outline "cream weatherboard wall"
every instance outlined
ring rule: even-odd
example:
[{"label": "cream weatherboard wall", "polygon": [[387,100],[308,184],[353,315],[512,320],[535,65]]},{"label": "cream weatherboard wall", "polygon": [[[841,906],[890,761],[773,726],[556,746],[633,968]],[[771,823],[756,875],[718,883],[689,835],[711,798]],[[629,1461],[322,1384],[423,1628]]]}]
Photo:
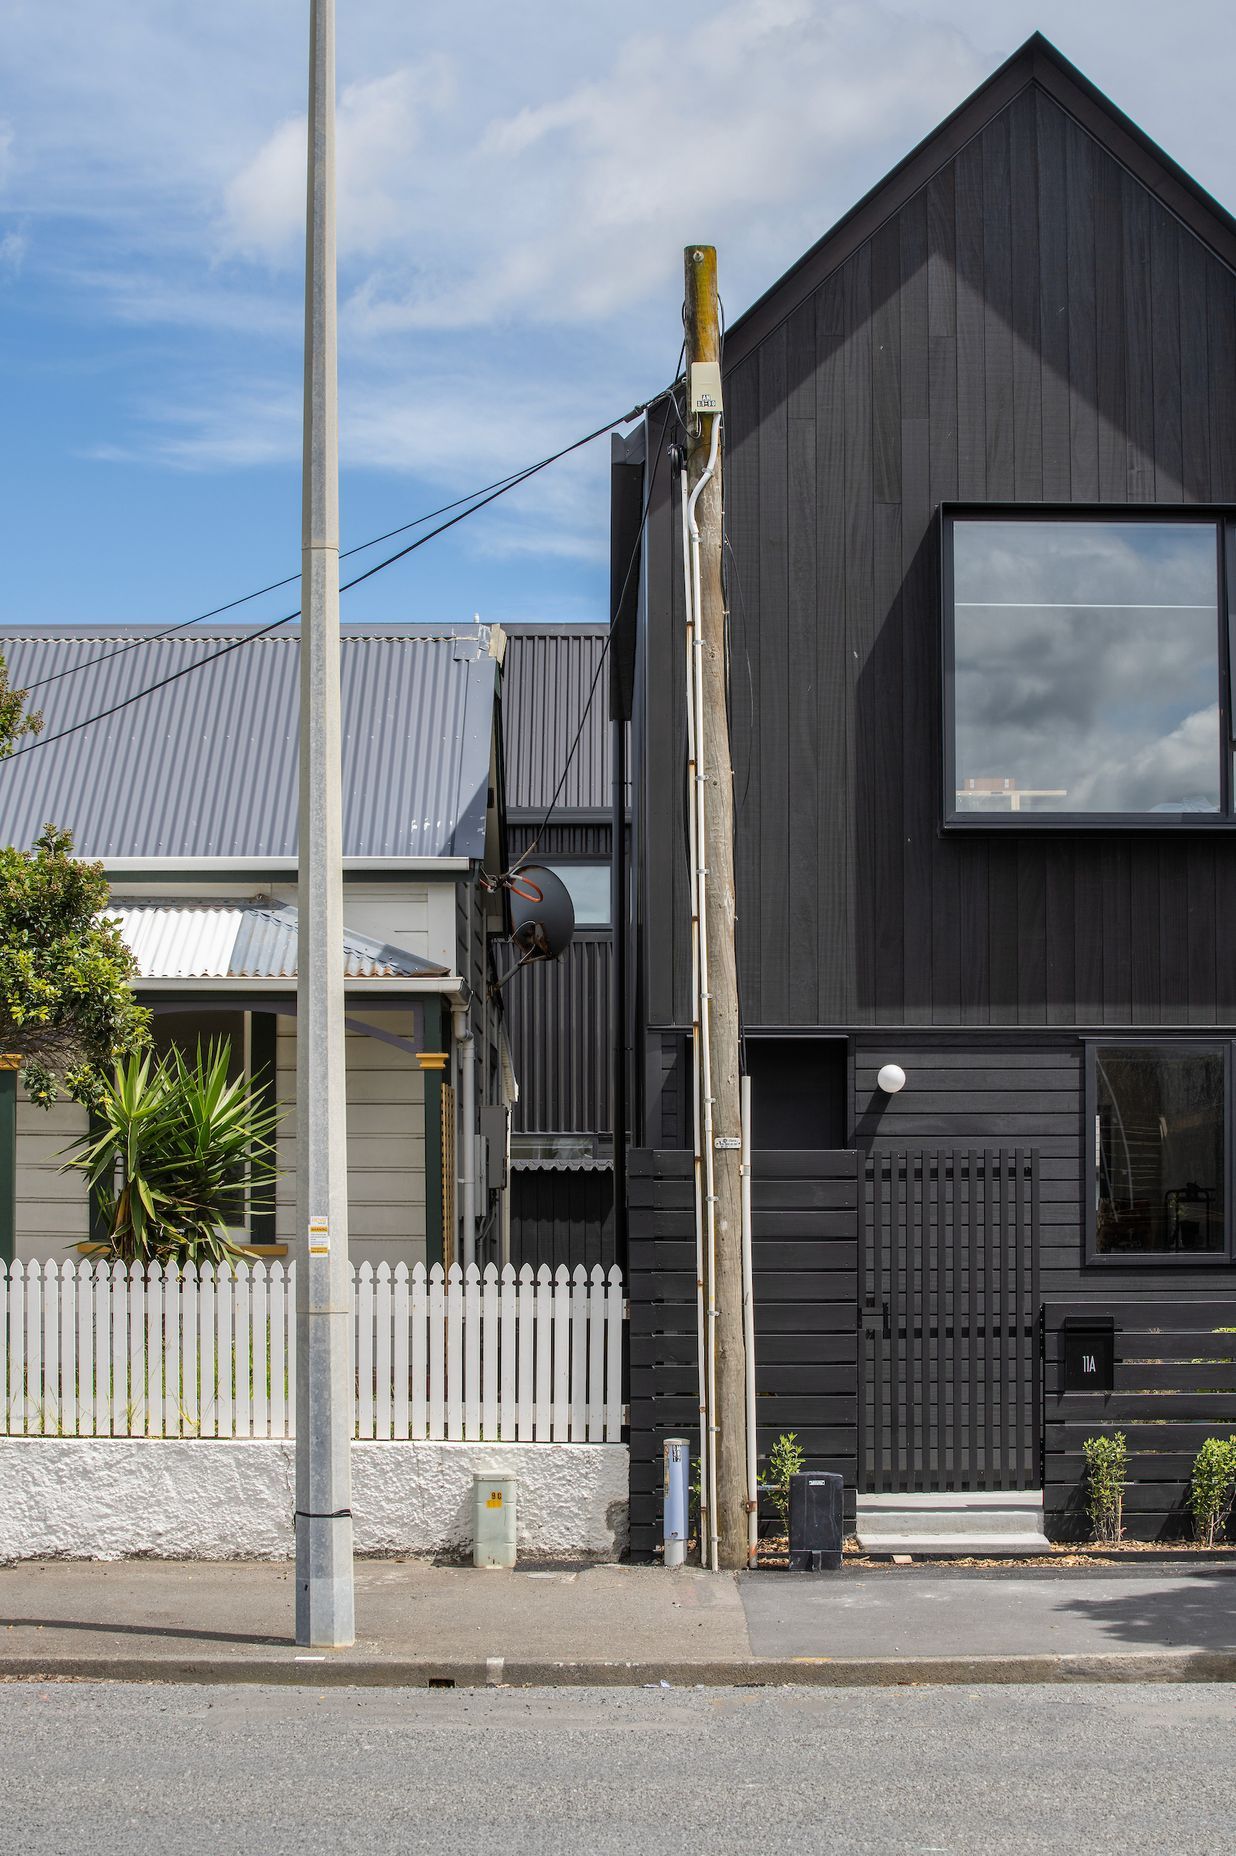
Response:
[{"label": "cream weatherboard wall", "polygon": [[[349,1230],[349,1248],[355,1261],[426,1261],[424,1079],[414,1055],[377,1038],[350,1031],[346,1036]],[[296,1140],[293,1116],[286,1117],[279,1134],[276,1232],[279,1242],[292,1243],[296,1235]],[[296,1020],[282,1016],[278,1019],[277,1082],[280,1103],[291,1104],[295,1097]],[[348,1000],[348,1016],[392,1035],[412,1039],[413,1011],[367,1009],[362,995]]]},{"label": "cream weatherboard wall", "polygon": [[[346,1040],[350,1229],[350,1245],[355,1261],[426,1261],[424,1079],[414,1055],[376,1038],[349,1031]],[[76,1104],[63,1101],[44,1111],[19,1090],[17,1114],[16,1254],[20,1260],[63,1258],[90,1235],[87,1197],[80,1176],[62,1171],[64,1149],[86,1126],[86,1113]],[[295,1019],[278,1016],[277,1085],[280,1102],[289,1110],[280,1130],[277,1155],[276,1234],[279,1242],[292,1244],[296,1233],[296,1138],[294,1116],[296,1045]],[[367,1008],[362,994],[349,1000],[347,1015],[398,1037],[412,1038],[412,1009],[380,1010]]]},{"label": "cream weatherboard wall", "polygon": [[89,1237],[88,1199],[80,1176],[62,1171],[66,1147],[87,1128],[86,1112],[76,1103],[63,1100],[46,1109],[34,1104],[19,1085],[16,1120],[16,1255],[19,1260],[65,1258],[73,1254],[73,1246]]}]

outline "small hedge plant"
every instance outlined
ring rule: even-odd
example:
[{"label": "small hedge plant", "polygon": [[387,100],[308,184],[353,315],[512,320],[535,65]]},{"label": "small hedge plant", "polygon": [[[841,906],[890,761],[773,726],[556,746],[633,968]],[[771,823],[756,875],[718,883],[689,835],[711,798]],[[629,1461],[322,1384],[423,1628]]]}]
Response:
[{"label": "small hedge plant", "polygon": [[1212,1437],[1205,1440],[1195,1458],[1188,1497],[1197,1539],[1206,1547],[1214,1547],[1217,1538],[1224,1529],[1236,1497],[1236,1434],[1225,1439]]},{"label": "small hedge plant", "polygon": [[779,1515],[783,1532],[789,1533],[790,1477],[804,1469],[805,1453],[797,1441],[796,1432],[779,1436],[768,1453],[766,1474],[763,1487],[767,1490],[773,1507]]},{"label": "small hedge plant", "polygon": [[1086,1467],[1086,1496],[1093,1537],[1099,1543],[1115,1543],[1123,1537],[1123,1488],[1127,1479],[1128,1453],[1124,1433],[1088,1437],[1082,1446]]}]

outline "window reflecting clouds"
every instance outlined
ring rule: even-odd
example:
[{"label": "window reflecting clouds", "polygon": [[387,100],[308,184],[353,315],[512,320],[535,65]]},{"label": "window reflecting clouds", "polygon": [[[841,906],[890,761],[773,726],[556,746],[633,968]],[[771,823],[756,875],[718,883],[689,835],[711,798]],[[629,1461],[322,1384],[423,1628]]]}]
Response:
[{"label": "window reflecting clouds", "polygon": [[1218,812],[1220,804],[1217,546],[1214,524],[1152,521],[957,520],[953,525],[954,630],[955,808],[958,814]]}]

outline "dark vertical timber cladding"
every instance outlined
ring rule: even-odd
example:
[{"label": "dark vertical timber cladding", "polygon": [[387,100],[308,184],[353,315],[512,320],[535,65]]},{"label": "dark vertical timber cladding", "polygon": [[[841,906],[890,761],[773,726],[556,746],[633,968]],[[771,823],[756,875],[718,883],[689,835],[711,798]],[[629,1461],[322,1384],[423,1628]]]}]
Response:
[{"label": "dark vertical timber cladding", "polygon": [[1009,142],[1008,178],[1011,221],[1010,304],[1018,304],[1017,316],[1009,315],[1012,328],[1013,413],[1012,420],[1014,487],[1017,500],[1037,501],[1043,498],[1043,342],[1039,316],[1042,274],[1039,241],[1037,146],[1038,128],[1034,91],[1027,90],[1011,104],[1008,112]]},{"label": "dark vertical timber cladding", "polygon": [[1152,386],[1152,425],[1150,450],[1154,469],[1153,498],[1160,503],[1176,503],[1182,499],[1184,479],[1181,398],[1182,377],[1179,284],[1179,256],[1182,233],[1178,223],[1165,214],[1150,215],[1150,301],[1148,338]]},{"label": "dark vertical timber cladding", "polygon": [[[892,1023],[944,1026],[1187,1023],[1203,912],[1236,889],[1236,844],[1215,836],[1211,860],[1192,860],[1169,831],[1024,839],[939,832],[940,744],[935,658],[940,618],[932,528],[940,500],[1236,501],[1236,290],[1225,262],[1042,88],[1024,89],[856,246],[805,302],[743,355],[727,376],[727,520],[741,585],[734,588],[734,695],[744,1013],[750,1025]],[[664,885],[649,900],[649,961],[672,948],[682,982],[688,949],[678,767],[661,744],[647,770],[646,801],[656,831],[675,836],[675,925]],[[668,504],[649,567],[659,603],[648,622],[664,633],[648,696],[681,745],[674,527]],[[1236,1019],[1236,966],[1216,953],[1217,1021]],[[684,984],[673,1016],[666,987],[649,994],[651,1023],[687,1022]],[[809,369],[807,301],[815,313],[814,381]],[[814,475],[815,523],[804,531],[807,484]],[[814,752],[790,748],[814,725]],[[801,632],[814,604],[814,637]]]},{"label": "dark vertical timber cladding", "polygon": [[[843,419],[844,307],[840,281],[834,277],[817,293],[816,498],[815,523],[817,576],[815,746],[807,765],[815,768],[817,793],[815,861],[819,918],[816,957],[819,1022],[848,1022],[853,1017],[854,910],[852,830],[853,810],[847,800],[846,783],[850,757],[850,678],[845,619],[846,534],[845,515],[845,429]],[[740,664],[734,705],[741,713],[745,667]]]},{"label": "dark vertical timber cladding", "polygon": [[792,667],[786,692],[786,809],[793,808],[804,849],[790,861],[784,911],[788,938],[786,1023],[822,1023],[816,953],[820,911],[817,856],[819,788],[814,774],[818,668],[817,651],[820,629],[817,605],[817,532],[816,305],[809,299],[787,322],[788,483],[787,488],[787,665]]},{"label": "dark vertical timber cladding", "polygon": [[1121,201],[1122,171],[1106,152],[1096,150],[1093,157],[1094,252],[1096,301],[1099,494],[1102,501],[1123,501],[1127,494],[1127,440],[1125,431],[1127,342]]},{"label": "dark vertical timber cladding", "polygon": [[872,800],[886,827],[878,834],[871,873],[874,913],[876,1016],[896,1023],[904,1017],[902,828],[901,731],[878,722],[877,711],[896,718],[902,700],[902,553],[900,243],[895,219],[873,236],[871,244],[871,388],[874,573],[874,638],[864,679],[861,730],[870,729],[874,743]]},{"label": "dark vertical timber cladding", "polygon": [[726,434],[724,477],[728,603],[733,641],[731,680],[731,731],[735,799],[737,943],[741,989],[745,998],[757,982],[761,958],[760,925],[760,859],[761,823],[755,795],[760,791],[760,769],[756,763],[760,741],[761,591],[760,572],[760,377],[758,356],[731,374],[725,386]]},{"label": "dark vertical timber cladding", "polygon": [[[938,660],[932,629],[914,623],[914,615],[930,602],[934,556],[930,493],[928,244],[926,191],[921,192],[900,216],[900,358],[902,553],[902,743],[932,741]],[[933,1013],[931,851],[935,822],[934,796],[911,757],[901,754],[904,1021],[929,1025]]]},{"label": "dark vertical timber cladding", "polygon": [[[796,1431],[810,1468],[836,1470],[845,1478],[847,1515],[852,1517],[857,1471],[858,1404],[855,1308],[858,1295],[858,1184],[854,1152],[782,1151],[754,1156],[753,1245],[757,1382],[757,1448],[762,1459],[781,1432]],[[698,1385],[694,1219],[690,1154],[633,1151],[630,1168],[631,1551],[636,1558],[651,1558],[661,1543],[661,1450],[666,1436],[684,1435],[698,1451]]]},{"label": "dark vertical timber cladding", "polygon": [[1065,117],[1039,93],[1035,94],[1037,148],[1041,170],[1037,195],[1039,270],[1039,338],[1041,346],[1041,444],[1044,499],[1067,501],[1071,494],[1069,301],[1068,220],[1058,180],[1065,172]]},{"label": "dark vertical timber cladding", "polygon": [[1073,121],[1065,119],[1065,194],[1068,232],[1069,376],[1070,381],[1072,498],[1077,501],[1095,501],[1100,493],[1099,452],[1098,355],[1095,225],[1094,169],[1099,153],[1094,143]]},{"label": "dark vertical timber cladding", "polygon": [[[786,328],[781,328],[761,346],[759,379],[760,397],[759,458],[761,501],[761,542],[756,561],[759,592],[760,699],[758,736],[756,741],[760,879],[757,909],[761,987],[770,1023],[790,1023],[788,871],[783,861],[785,820],[790,814],[787,710],[792,679],[789,674],[788,561],[789,485]],[[765,845],[776,862],[764,865]]]},{"label": "dark vertical timber cladding", "polygon": [[1012,243],[1010,183],[1010,112],[1006,112],[989,124],[980,137],[983,177],[984,349],[986,494],[992,500],[1013,499],[1017,494],[1014,467],[1014,426],[1012,292]]},{"label": "dark vertical timber cladding", "polygon": [[[954,173],[950,167],[929,181],[927,191],[929,384],[928,388],[929,504],[932,509],[958,494],[958,446],[957,423],[958,381],[956,233]],[[931,949],[932,1015],[951,1016],[961,995],[962,950],[958,927],[960,916],[960,845],[933,843],[926,844],[932,912]],[[925,692],[930,728],[929,766],[940,767],[941,721],[937,679],[933,678]],[[933,839],[938,807],[929,780],[923,780],[919,767],[919,781],[929,813]],[[930,610],[934,589],[929,582],[915,603],[915,611]],[[912,628],[924,633],[930,645],[938,636],[938,629],[919,622]],[[928,555],[933,575],[939,564]]]},{"label": "dark vertical timber cladding", "polygon": [[[852,733],[853,855],[856,1017],[872,1016],[876,985],[873,921],[873,875],[881,824],[876,816],[875,735],[864,724],[872,673],[874,592],[873,573],[872,447],[870,397],[871,361],[871,257],[866,245],[841,270],[844,326],[842,414],[846,449],[845,499],[845,668],[850,687],[850,709],[856,720]],[[762,990],[747,1008],[751,1022],[771,1022],[762,1009]]]},{"label": "dark vertical timber cladding", "polygon": [[1213,495],[1209,414],[1212,372],[1209,351],[1207,303],[1211,265],[1199,243],[1182,230],[1179,235],[1179,302],[1182,428],[1181,437],[1181,459],[1184,501],[1205,502]]},{"label": "dark vertical timber cladding", "polygon": [[1130,502],[1151,502],[1156,496],[1154,393],[1154,358],[1151,340],[1152,307],[1151,198],[1127,171],[1121,174],[1121,204],[1124,320],[1127,350],[1124,422],[1126,441],[1126,480],[1123,494]]}]

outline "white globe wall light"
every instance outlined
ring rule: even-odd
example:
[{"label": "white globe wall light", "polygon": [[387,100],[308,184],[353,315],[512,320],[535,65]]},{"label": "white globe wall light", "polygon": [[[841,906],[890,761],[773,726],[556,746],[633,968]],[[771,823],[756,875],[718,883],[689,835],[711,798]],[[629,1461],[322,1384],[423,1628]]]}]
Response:
[{"label": "white globe wall light", "polygon": [[904,1069],[896,1063],[887,1063],[881,1066],[877,1076],[877,1085],[885,1094],[894,1095],[905,1086],[906,1076]]}]

